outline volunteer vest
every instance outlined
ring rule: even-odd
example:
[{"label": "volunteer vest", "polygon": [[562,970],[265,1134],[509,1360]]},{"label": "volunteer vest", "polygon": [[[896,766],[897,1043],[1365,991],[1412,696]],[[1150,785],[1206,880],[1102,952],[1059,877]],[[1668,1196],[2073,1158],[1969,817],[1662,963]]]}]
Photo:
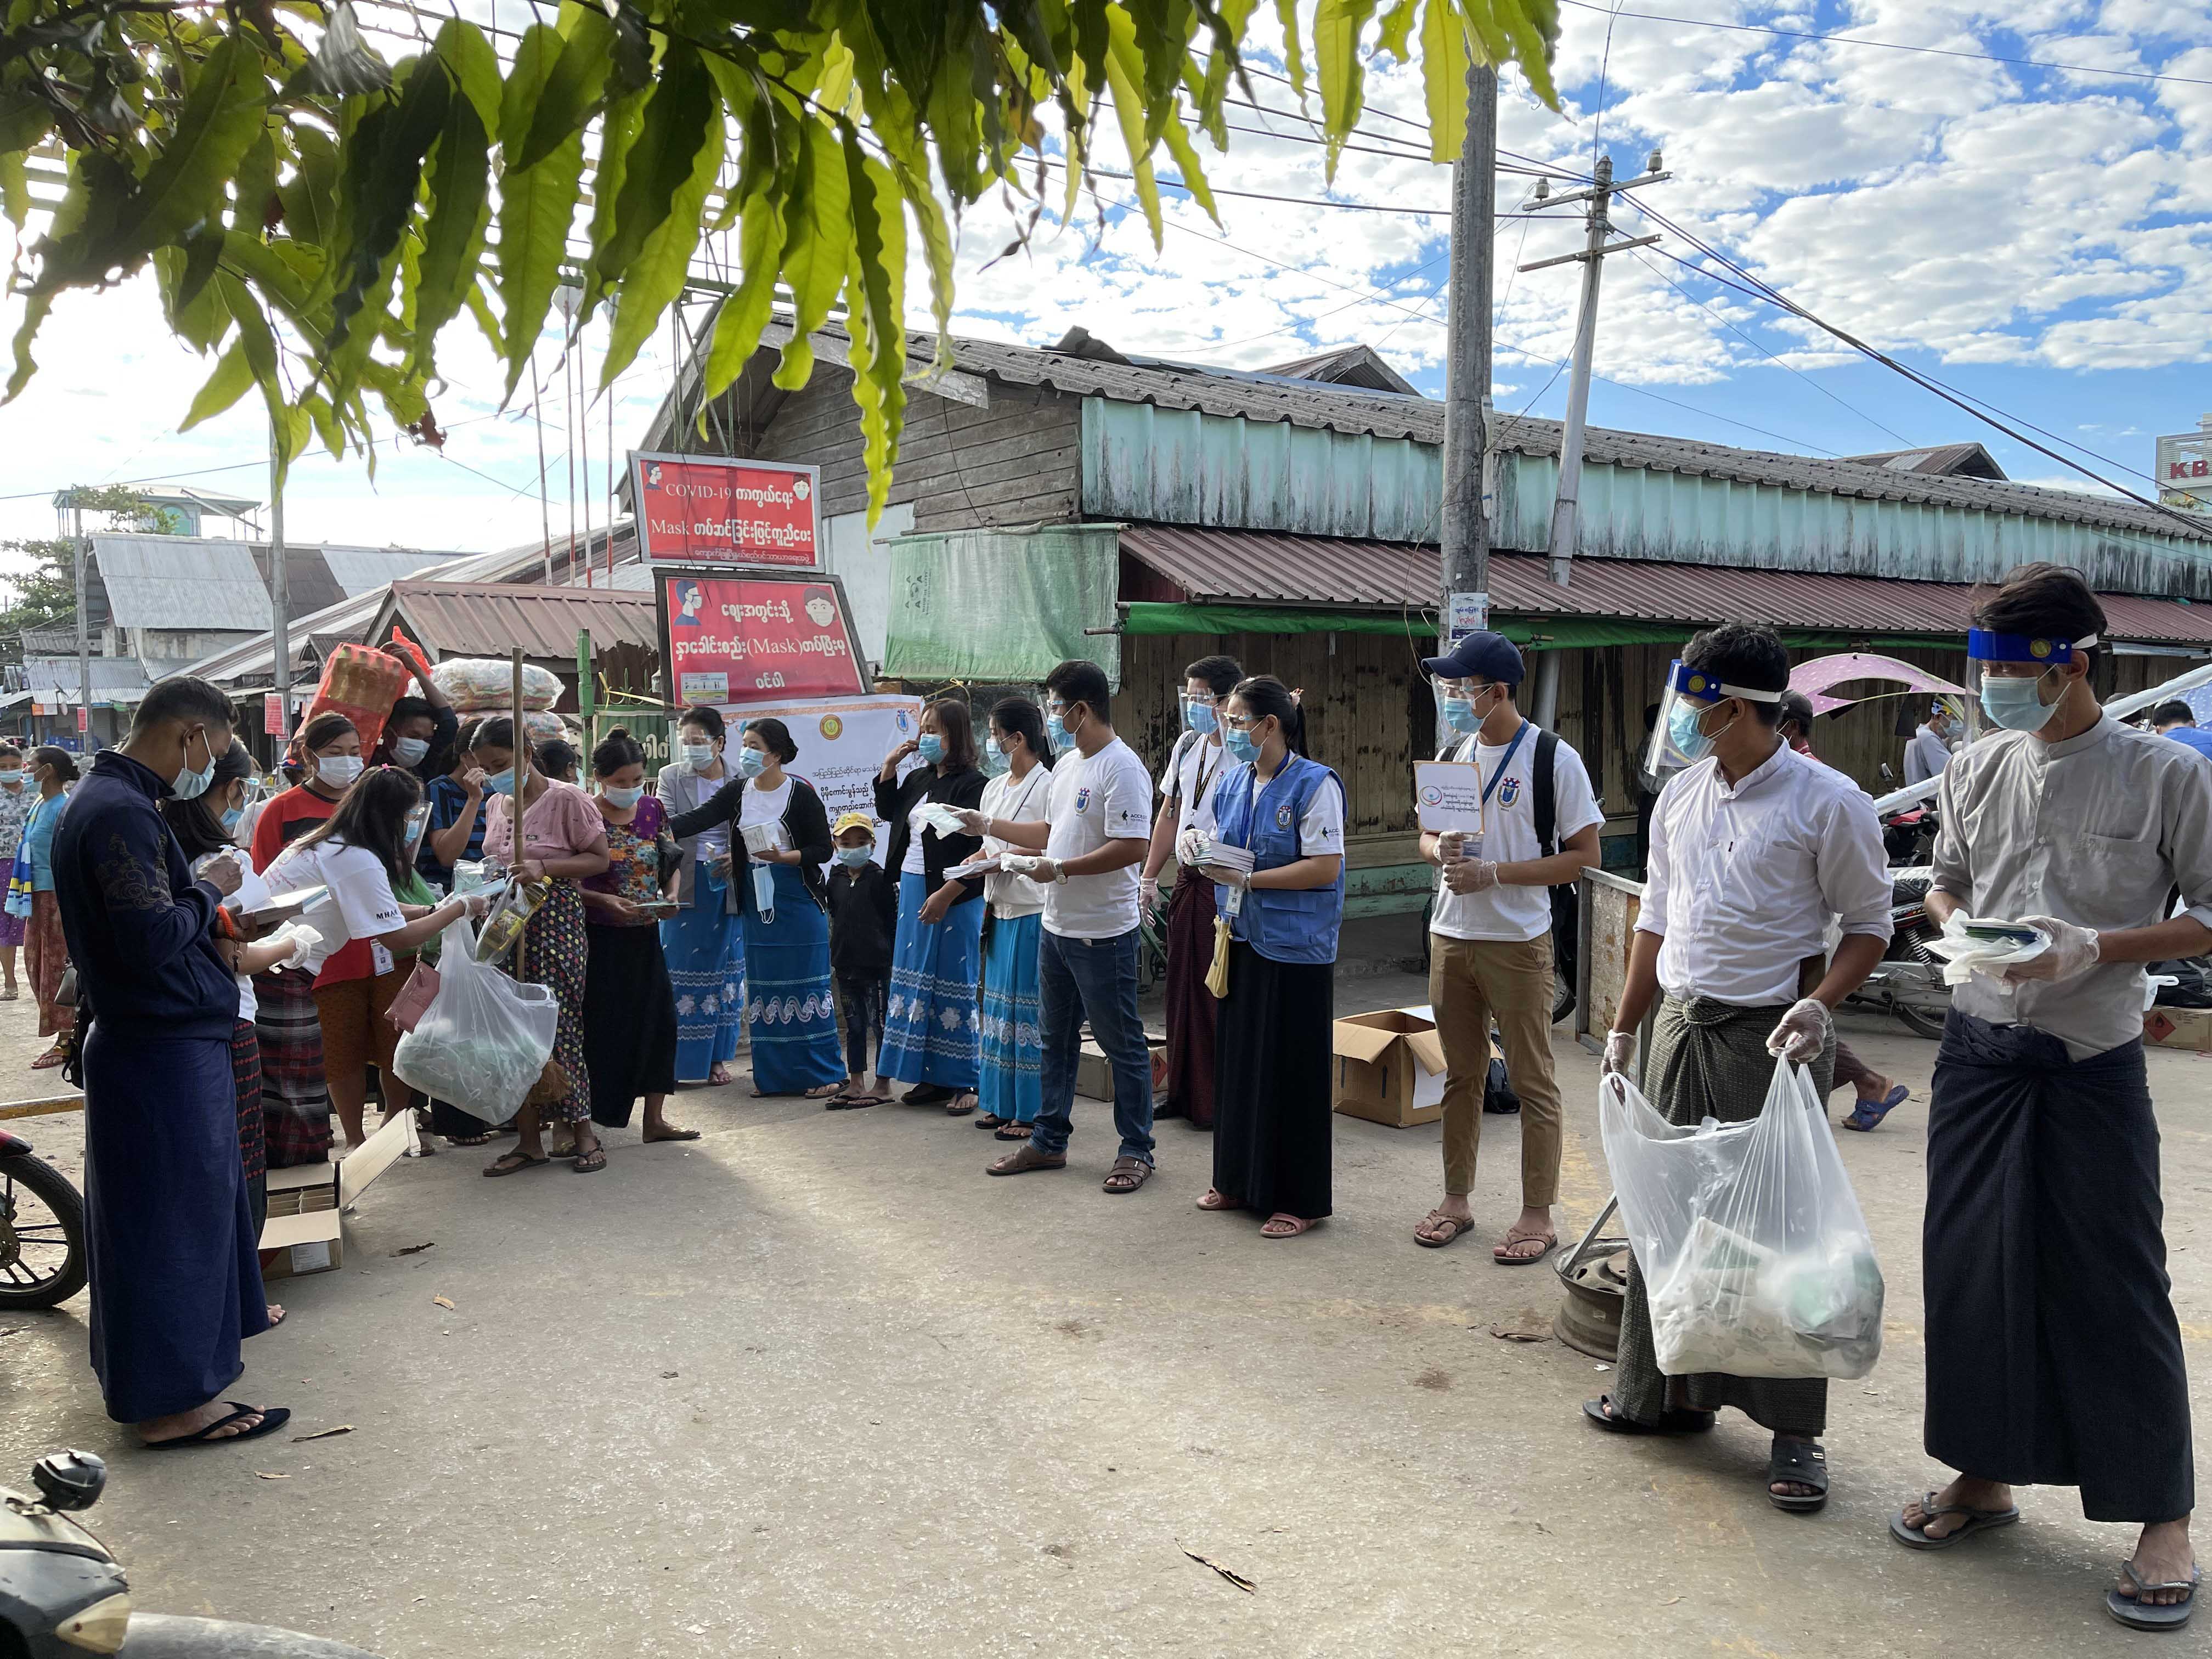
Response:
[{"label": "volunteer vest", "polygon": [[[1341,782],[1329,768],[1307,758],[1291,756],[1253,799],[1253,767],[1241,764],[1225,774],[1215,789],[1216,839],[1255,853],[1255,872],[1283,867],[1300,860],[1299,824],[1317,789],[1332,787],[1342,791]],[[1255,888],[1245,892],[1241,913],[1231,920],[1231,936],[1249,944],[1262,957],[1289,963],[1328,963],[1335,961],[1346,881],[1341,862],[1337,877],[1329,887],[1302,890]],[[1217,886],[1217,902],[1221,915],[1229,915],[1228,891]]]}]

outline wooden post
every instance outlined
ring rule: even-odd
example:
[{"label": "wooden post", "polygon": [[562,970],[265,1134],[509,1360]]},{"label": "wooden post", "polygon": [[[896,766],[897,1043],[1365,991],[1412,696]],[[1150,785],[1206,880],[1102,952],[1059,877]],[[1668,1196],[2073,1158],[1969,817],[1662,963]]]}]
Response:
[{"label": "wooden post", "polygon": [[[512,650],[512,702],[514,753],[513,762],[511,872],[515,882],[521,881],[526,845],[523,823],[532,755],[525,724],[524,690],[524,653],[519,647]],[[523,950],[527,924],[517,932],[514,950],[514,970],[517,980],[523,978]]]}]

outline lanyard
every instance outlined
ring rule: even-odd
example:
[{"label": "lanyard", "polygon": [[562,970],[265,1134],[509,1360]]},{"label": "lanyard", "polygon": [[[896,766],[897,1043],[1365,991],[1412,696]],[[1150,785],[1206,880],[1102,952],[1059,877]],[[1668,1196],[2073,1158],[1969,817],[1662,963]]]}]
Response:
[{"label": "lanyard", "polygon": [[1530,726],[1530,723],[1524,720],[1506,748],[1489,781],[1481,792],[1480,805],[1486,808],[1492,794],[1497,787],[1505,769],[1510,763]]}]

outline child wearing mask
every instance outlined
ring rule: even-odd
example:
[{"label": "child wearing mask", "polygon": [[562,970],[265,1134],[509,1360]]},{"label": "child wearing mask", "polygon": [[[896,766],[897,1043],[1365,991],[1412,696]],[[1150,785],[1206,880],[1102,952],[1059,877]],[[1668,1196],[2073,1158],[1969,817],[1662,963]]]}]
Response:
[{"label": "child wearing mask", "polygon": [[875,836],[872,821],[863,812],[842,814],[832,829],[836,848],[828,882],[831,964],[844,1023],[848,1079],[846,1086],[825,1103],[829,1110],[869,1107],[889,1100],[887,1090],[868,1091],[866,1083],[871,1036],[879,1053],[896,923],[897,895],[890,878],[873,859]]}]

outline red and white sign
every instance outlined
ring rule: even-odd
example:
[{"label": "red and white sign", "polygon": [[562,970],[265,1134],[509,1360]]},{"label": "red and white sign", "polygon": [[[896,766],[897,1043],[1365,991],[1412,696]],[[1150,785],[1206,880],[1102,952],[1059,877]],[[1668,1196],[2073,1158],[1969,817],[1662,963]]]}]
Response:
[{"label": "red and white sign", "polygon": [[76,711],[77,730],[81,733],[87,732],[88,729],[88,711],[81,705]]},{"label": "red and white sign", "polygon": [[631,456],[632,480],[643,557],[649,562],[694,566],[753,566],[798,570],[822,569],[819,530],[818,468],[719,457],[641,453]]},{"label": "red and white sign", "polygon": [[836,578],[664,573],[658,577],[670,684],[683,702],[733,706],[861,695],[868,689],[848,611]]},{"label": "red and white sign", "polygon": [[272,692],[264,695],[264,734],[280,737],[287,735],[289,730],[284,707],[284,697],[280,694]]}]

